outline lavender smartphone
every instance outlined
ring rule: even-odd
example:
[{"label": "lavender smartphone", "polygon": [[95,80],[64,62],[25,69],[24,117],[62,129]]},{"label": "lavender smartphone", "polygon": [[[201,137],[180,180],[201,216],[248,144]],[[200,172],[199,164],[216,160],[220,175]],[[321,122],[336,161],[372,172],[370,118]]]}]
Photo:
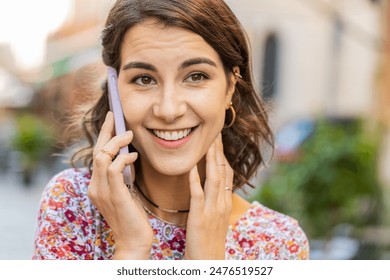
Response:
[{"label": "lavender smartphone", "polygon": [[[113,112],[114,116],[115,129],[116,135],[123,134],[126,130],[125,124],[124,117],[120,101],[118,89],[117,84],[117,73],[115,69],[111,67],[108,67],[108,74],[107,78],[108,84],[108,93],[110,110]],[[131,169],[129,165],[126,165],[124,171],[123,170],[124,181],[127,186],[132,187]],[[129,150],[128,145],[124,147],[120,148],[119,154],[128,154]]]}]

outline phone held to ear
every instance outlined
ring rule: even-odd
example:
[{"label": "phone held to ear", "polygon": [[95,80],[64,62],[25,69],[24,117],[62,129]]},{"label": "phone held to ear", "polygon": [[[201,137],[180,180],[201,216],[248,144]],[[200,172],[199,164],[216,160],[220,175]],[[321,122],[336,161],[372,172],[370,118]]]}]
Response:
[{"label": "phone held to ear", "polygon": [[[112,111],[114,116],[115,130],[116,135],[123,134],[126,130],[123,112],[122,107],[120,101],[118,88],[117,83],[117,73],[115,69],[111,67],[108,67],[108,74],[107,78],[108,84],[108,93],[110,110]],[[126,165],[123,174],[125,183],[128,187],[132,188],[132,182],[131,169],[129,165]],[[119,154],[129,154],[129,146],[120,147]]]}]

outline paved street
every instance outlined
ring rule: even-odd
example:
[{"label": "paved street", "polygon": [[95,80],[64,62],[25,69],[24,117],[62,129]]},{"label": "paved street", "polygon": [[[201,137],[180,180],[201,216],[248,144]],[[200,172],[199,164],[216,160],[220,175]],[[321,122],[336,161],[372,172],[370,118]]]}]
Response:
[{"label": "paved street", "polygon": [[33,247],[33,242],[38,208],[41,194],[46,183],[53,174],[51,172],[39,171],[32,186],[26,187],[21,182],[21,176],[16,172],[0,172],[0,256],[0,260],[10,260],[31,259]]}]

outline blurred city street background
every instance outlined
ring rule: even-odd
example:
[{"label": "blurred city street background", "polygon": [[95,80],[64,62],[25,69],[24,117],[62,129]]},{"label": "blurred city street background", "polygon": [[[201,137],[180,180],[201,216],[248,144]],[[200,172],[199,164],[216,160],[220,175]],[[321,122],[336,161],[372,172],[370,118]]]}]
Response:
[{"label": "blurred city street background", "polygon": [[[390,0],[228,0],[229,5],[241,21],[251,42],[255,83],[271,110],[270,121],[276,136],[276,149],[272,159],[253,181],[259,187],[247,197],[297,219],[309,237],[312,259],[390,259]],[[67,121],[81,104],[87,109],[101,94],[100,85],[104,78],[105,69],[101,62],[100,33],[113,0],[3,0],[0,4],[0,259],[31,259],[34,233],[40,197],[46,183],[57,172],[67,167],[63,157],[53,155],[69,154],[67,147],[79,143],[79,134],[70,134],[66,127]]]},{"label": "blurred city street background", "polygon": [[31,259],[33,248],[33,240],[39,201],[44,185],[50,175],[42,170],[37,173],[36,180],[33,185],[26,187],[20,180],[20,173],[12,171],[7,174],[1,174],[0,193],[0,239],[3,241],[0,247],[0,260],[27,259]]}]

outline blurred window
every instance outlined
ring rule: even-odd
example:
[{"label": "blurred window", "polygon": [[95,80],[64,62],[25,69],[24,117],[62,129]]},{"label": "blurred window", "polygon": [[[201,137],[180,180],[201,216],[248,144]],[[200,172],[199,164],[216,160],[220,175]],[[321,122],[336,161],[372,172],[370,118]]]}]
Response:
[{"label": "blurred window", "polygon": [[278,74],[279,47],[278,37],[273,33],[269,35],[265,41],[265,47],[263,63],[262,75],[261,79],[262,83],[262,90],[263,96],[265,100],[270,100],[274,99],[277,92],[278,80],[277,74]]}]

